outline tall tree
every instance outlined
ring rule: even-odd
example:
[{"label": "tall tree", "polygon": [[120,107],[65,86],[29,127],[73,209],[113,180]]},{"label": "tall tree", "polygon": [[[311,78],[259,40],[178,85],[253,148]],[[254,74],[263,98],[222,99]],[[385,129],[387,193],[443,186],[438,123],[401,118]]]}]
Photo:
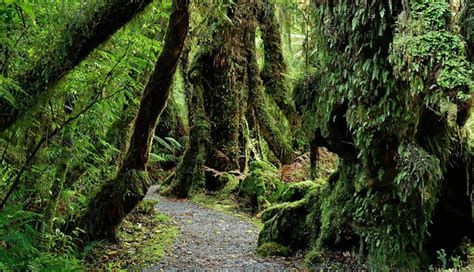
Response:
[{"label": "tall tree", "polygon": [[143,10],[153,0],[108,0],[102,5],[98,7],[96,3],[89,3],[87,6],[75,20],[69,22],[62,34],[59,41],[48,51],[29,69],[19,76],[17,80],[23,91],[16,94],[16,100],[18,104],[12,105],[4,98],[0,96],[0,133],[9,127],[24,113],[42,100],[46,95],[48,87],[53,85],[72,69],[76,66],[93,51],[96,47],[104,42],[114,33],[133,18],[136,14]]},{"label": "tall tree", "polygon": [[[243,54],[246,27],[252,15],[252,6],[248,0],[239,0],[225,7],[227,15],[231,21],[213,19],[218,21],[218,25],[212,34],[212,41],[201,49],[195,58],[189,72],[190,80],[192,84],[191,97],[190,101],[195,104],[188,111],[193,111],[190,122],[190,140],[182,161],[177,171],[177,178],[173,183],[168,193],[180,196],[186,196],[191,188],[202,188],[217,189],[221,184],[211,175],[205,175],[204,166],[219,171],[240,170],[239,159],[240,153],[239,130],[245,110],[247,93],[247,81],[246,60]],[[211,21],[210,25],[216,23]]]},{"label": "tall tree", "polygon": [[256,19],[258,7],[257,2],[246,0],[238,0],[225,7],[227,15],[231,21],[215,19],[209,23],[214,26],[218,23],[214,30],[210,44],[206,44],[196,56],[189,71],[189,77],[191,84],[189,113],[190,111],[190,139],[182,161],[177,170],[176,178],[164,192],[182,197],[201,189],[215,190],[224,185],[225,180],[220,180],[214,175],[216,171],[220,172],[245,170],[247,158],[244,149],[245,142],[247,137],[244,132],[246,119],[251,118],[256,120],[255,125],[259,127],[272,152],[284,163],[290,162],[292,150],[290,142],[285,139],[284,135],[276,125],[275,119],[270,115],[264,94],[258,66],[248,66],[249,61],[254,65],[256,56],[250,58],[247,49],[250,41],[255,38]]},{"label": "tall tree", "polygon": [[134,123],[133,132],[126,150],[123,163],[119,168],[117,176],[104,184],[90,202],[84,213],[78,218],[76,226],[85,230],[85,240],[100,239],[115,239],[115,229],[121,221],[144,197],[150,185],[146,169],[149,158],[152,140],[159,117],[166,106],[167,100],[170,94],[170,87],[183,47],[188,31],[189,21],[188,0],[173,0],[172,9],[166,34],[164,48],[157,60],[154,71],[147,84],[141,100],[139,111]]}]

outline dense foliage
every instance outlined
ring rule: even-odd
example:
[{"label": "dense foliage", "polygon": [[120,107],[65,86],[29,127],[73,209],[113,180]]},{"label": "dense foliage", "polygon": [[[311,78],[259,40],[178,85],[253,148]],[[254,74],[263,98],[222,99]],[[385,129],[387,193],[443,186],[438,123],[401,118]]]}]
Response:
[{"label": "dense foliage", "polygon": [[474,2],[469,0],[217,0],[207,1],[173,0],[109,0],[91,1],[69,0],[3,0],[0,7],[0,270],[78,271],[100,264],[101,268],[129,268],[142,256],[118,255],[134,261],[109,263],[104,251],[121,247],[114,243],[120,240],[132,243],[137,250],[142,242],[135,230],[157,234],[144,244],[148,255],[143,261],[157,262],[178,233],[168,217],[154,216],[153,202],[142,202],[151,184],[159,184],[161,194],[174,197],[188,197],[206,203],[232,206],[263,222],[256,252],[261,255],[291,255],[304,250],[306,267],[316,268],[339,253],[357,257],[359,268],[374,270],[416,270],[430,267],[456,267],[467,264],[473,234],[474,120],[472,113],[474,44]]}]

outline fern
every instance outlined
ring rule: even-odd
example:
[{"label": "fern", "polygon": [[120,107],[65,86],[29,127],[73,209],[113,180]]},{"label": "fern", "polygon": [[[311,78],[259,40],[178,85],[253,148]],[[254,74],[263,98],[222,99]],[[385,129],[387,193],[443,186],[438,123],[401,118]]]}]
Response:
[{"label": "fern", "polygon": [[176,162],[178,158],[175,155],[171,154],[160,154],[150,153],[150,161],[153,163],[161,163],[172,162]]}]

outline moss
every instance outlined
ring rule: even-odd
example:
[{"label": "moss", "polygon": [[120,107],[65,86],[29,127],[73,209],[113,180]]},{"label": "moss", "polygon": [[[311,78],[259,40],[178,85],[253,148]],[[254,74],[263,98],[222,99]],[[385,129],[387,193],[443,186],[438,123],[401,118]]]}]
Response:
[{"label": "moss", "polygon": [[266,90],[269,95],[283,112],[291,125],[295,127],[298,123],[298,119],[293,101],[291,101],[288,83],[285,76],[288,72],[287,65],[283,56],[281,39],[280,26],[276,16],[274,4],[267,0],[263,0],[257,16],[261,32],[264,48],[264,65],[262,73],[262,79]]},{"label": "moss", "polygon": [[353,229],[352,231],[351,222],[352,222],[351,213],[355,207],[352,204],[351,200],[355,192],[354,186],[348,181],[354,179],[357,167],[340,167],[339,168],[338,174],[333,176],[333,178],[338,178],[331,187],[327,186],[322,193],[321,208],[321,220],[320,222],[321,230],[315,245],[317,249],[331,248],[333,249],[342,248],[347,248],[347,244],[352,247],[352,241],[347,241],[355,236]]},{"label": "moss", "polygon": [[282,202],[290,202],[299,200],[303,198],[309,193],[317,188],[321,187],[321,186],[325,183],[321,182],[320,183],[309,180],[307,181],[300,182],[294,183],[290,183],[277,199]]},{"label": "moss", "polygon": [[284,184],[279,180],[276,168],[269,164],[262,161],[254,161],[250,163],[249,169],[250,171],[246,178],[241,183],[239,189],[239,195],[245,199],[248,203],[248,206],[255,211],[262,210],[268,206],[271,198],[272,194],[279,194],[284,187]]},{"label": "moss", "polygon": [[308,267],[312,267],[316,264],[320,263],[324,261],[324,257],[322,251],[316,248],[313,248],[307,252],[305,256],[304,262]]},{"label": "moss", "polygon": [[[117,234],[119,243],[100,243],[87,255],[86,260],[88,269],[92,269],[119,270],[123,269],[132,270],[139,270],[159,262],[164,257],[166,250],[171,247],[175,238],[179,233],[177,226],[173,225],[171,218],[164,214],[156,213],[148,208],[153,207],[157,201],[151,200],[145,200],[131,213],[127,216],[121,225]],[[147,211],[144,214],[141,209],[145,207]]]},{"label": "moss", "polygon": [[239,181],[235,176],[235,175],[227,173],[225,173],[220,177],[221,183],[222,184],[224,184],[224,186],[220,192],[223,195],[229,195],[237,191],[239,187]]},{"label": "moss", "polygon": [[466,186],[470,181],[467,174],[472,168],[463,130],[471,103],[472,72],[465,56],[463,40],[452,25],[451,14],[447,0],[424,1],[393,2],[390,7],[381,3],[364,6],[352,5],[346,1],[321,3],[315,13],[317,24],[314,35],[318,47],[314,67],[325,67],[300,84],[295,91],[295,101],[303,118],[309,141],[315,141],[315,146],[323,146],[339,155],[338,176],[331,179],[321,195],[320,232],[313,249],[317,251],[334,250],[358,250],[362,257],[367,257],[369,269],[418,269],[431,260],[428,256],[444,245],[452,250],[460,241],[460,236],[472,235],[472,219],[467,216],[471,203],[466,194]]},{"label": "moss", "polygon": [[[259,129],[269,148],[281,163],[286,164],[292,161],[292,152],[291,139],[280,126],[277,125],[278,122],[269,110],[269,104],[264,95],[263,84],[259,76],[260,72],[257,63],[255,45],[255,38],[252,39],[247,39],[247,56],[248,62],[247,66],[249,71],[249,78],[248,82],[249,96],[251,99],[249,103],[253,112],[253,116]],[[282,89],[279,95],[274,94],[273,98],[277,99],[286,92]],[[274,84],[269,84],[273,86],[272,91],[279,90],[281,89],[279,87],[275,88]],[[277,78],[276,77],[273,83],[282,81]],[[292,114],[289,118],[293,118],[296,114]],[[255,32],[252,32],[252,37],[255,37]],[[281,75],[281,73],[276,72],[277,74]]]},{"label": "moss", "polygon": [[288,256],[290,252],[290,251],[287,247],[277,243],[273,242],[266,242],[258,247],[256,251],[257,254],[261,256]]},{"label": "moss", "polygon": [[140,202],[135,209],[135,212],[140,213],[146,215],[151,215],[155,213],[155,205],[160,201],[147,199]]},{"label": "moss", "polygon": [[264,222],[264,227],[260,233],[258,242],[259,246],[269,243],[276,243],[288,248],[288,254],[292,254],[298,250],[307,249],[311,244],[314,238],[319,232],[319,203],[318,199],[319,193],[317,190],[311,193],[304,198],[298,201],[278,204],[272,206],[263,212],[262,219]]},{"label": "moss", "polygon": [[75,231],[76,226],[84,231],[81,237],[82,242],[103,239],[112,240],[116,240],[116,233],[117,227],[125,216],[135,208],[145,196],[151,183],[146,172],[137,170],[123,170],[123,172],[119,173],[116,178],[108,180],[98,191],[94,197],[90,200],[87,207],[77,218],[74,225],[70,225],[68,229],[69,232]]}]

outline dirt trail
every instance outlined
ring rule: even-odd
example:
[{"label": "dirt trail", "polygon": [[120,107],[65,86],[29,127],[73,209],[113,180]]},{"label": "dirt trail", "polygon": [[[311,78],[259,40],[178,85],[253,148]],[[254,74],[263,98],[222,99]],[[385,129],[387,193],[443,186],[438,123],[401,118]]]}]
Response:
[{"label": "dirt trail", "polygon": [[153,193],[156,188],[152,188],[146,198],[151,199],[156,199],[160,201],[156,206],[157,210],[173,218],[180,230],[180,234],[176,239],[172,248],[166,252],[164,259],[149,270],[183,271],[209,270],[244,271],[293,271],[301,269],[299,263],[293,259],[283,258],[267,258],[259,257],[254,254],[257,243],[259,228],[250,222],[240,218],[204,207],[195,203],[180,200],[165,198]]}]

